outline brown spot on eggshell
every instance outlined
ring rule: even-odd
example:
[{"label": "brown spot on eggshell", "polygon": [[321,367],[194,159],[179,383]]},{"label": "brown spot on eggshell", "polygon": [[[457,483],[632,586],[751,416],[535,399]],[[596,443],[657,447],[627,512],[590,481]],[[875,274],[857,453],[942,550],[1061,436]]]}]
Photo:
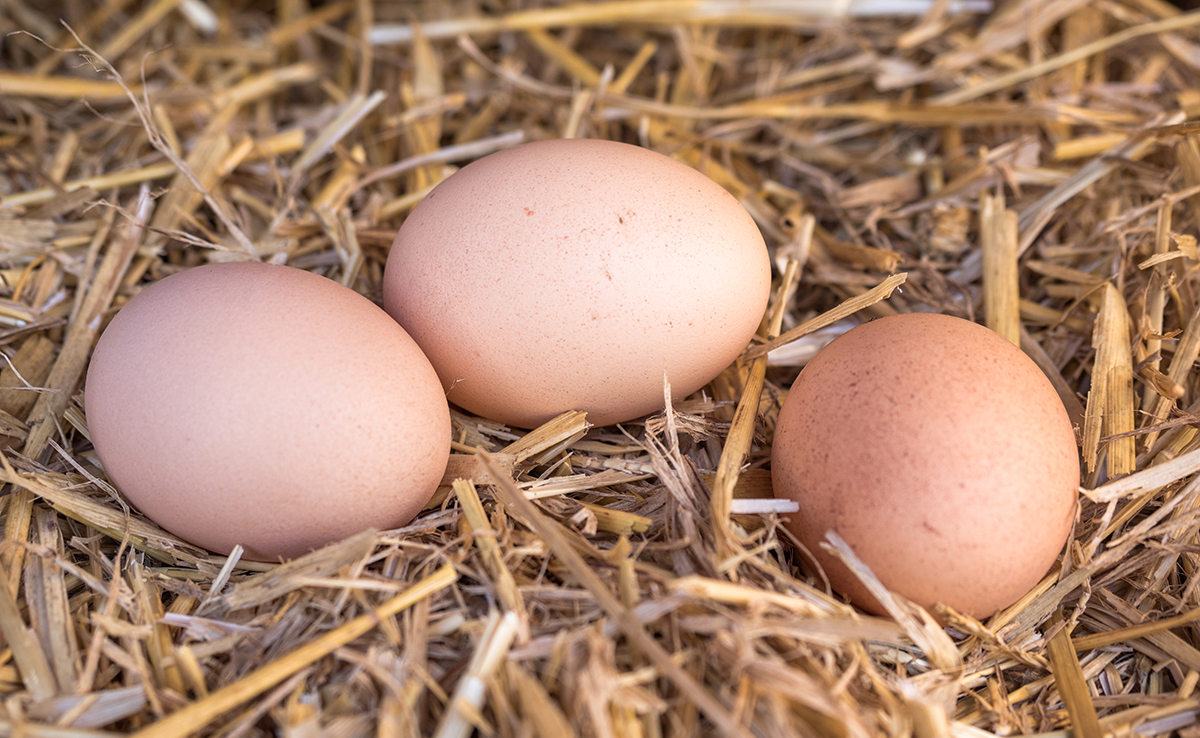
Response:
[{"label": "brown spot on eggshell", "polygon": [[771,458],[776,495],[796,500],[801,510],[785,522],[824,567],[835,589],[866,610],[880,612],[878,604],[846,568],[819,546],[828,530],[836,530],[886,586],[928,608],[940,601],[975,617],[985,617],[1015,601],[1037,583],[1056,559],[1068,535],[1075,514],[1079,471],[1078,451],[1070,421],[1054,389],[1035,364],[1010,343],[984,327],[956,318],[938,315],[908,314],[874,320],[839,337],[806,366],[787,396],[779,417]]}]

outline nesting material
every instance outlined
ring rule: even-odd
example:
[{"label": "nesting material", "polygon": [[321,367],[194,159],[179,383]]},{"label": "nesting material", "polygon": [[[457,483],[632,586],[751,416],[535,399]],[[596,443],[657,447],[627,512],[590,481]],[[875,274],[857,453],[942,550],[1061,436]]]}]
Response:
[{"label": "nesting material", "polygon": [[[1057,735],[1200,736],[1200,406],[1195,365],[1200,353],[1200,136],[1196,124],[1200,17],[1159,0],[1011,0],[852,0],[844,3],[711,0],[402,3],[214,0],[74,1],[4,2],[0,20],[0,500],[4,540],[0,548],[0,732],[36,736],[496,735],[585,736],[799,735],[816,737]],[[379,302],[388,249],[408,212],[461,165],[519,143],[561,137],[608,138],[651,148],[703,172],[739,200],[763,233],[774,267],[770,306],[750,347],[703,391],[687,397],[664,382],[665,412],[613,427],[570,411],[529,432],[454,410],[451,465],[431,503],[404,529],[364,532],[281,565],[212,555],[166,532],[126,505],[97,463],[83,410],[87,360],[108,319],[146,285],[198,264],[249,259],[286,263],[331,278]],[[846,546],[830,545],[884,605],[889,617],[867,617],[844,604],[795,550],[772,497],[769,459],[779,408],[801,366],[835,334],[862,320],[920,309],[992,324],[1046,372],[1076,426],[1088,470],[1072,537],[1053,569],[1015,604],[983,621],[943,608],[928,613],[887,592]]]}]

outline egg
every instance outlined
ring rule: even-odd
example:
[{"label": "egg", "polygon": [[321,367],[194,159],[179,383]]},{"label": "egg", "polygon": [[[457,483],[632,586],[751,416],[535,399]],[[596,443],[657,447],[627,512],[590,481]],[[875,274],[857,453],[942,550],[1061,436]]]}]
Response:
[{"label": "egg", "polygon": [[247,558],[268,561],[291,558],[368,528],[390,529],[408,523],[430,498],[446,468],[450,444],[449,409],[436,374],[416,344],[385,312],[363,296],[327,278],[295,268],[257,263],[222,263],[191,268],[150,285],[127,303],[103,332],[88,368],[85,397],[87,422],[96,452],[107,474],[130,503],[162,527],[190,543],[224,554],[240,543]]},{"label": "egg", "polygon": [[764,241],[754,221],[738,201],[705,175],[667,156],[636,146],[603,140],[550,140],[523,145],[474,161],[435,187],[404,221],[389,255],[384,276],[384,307],[418,342],[436,369],[452,403],[480,416],[529,429],[567,410],[584,410],[596,426],[627,421],[664,408],[664,372],[677,399],[700,389],[734,361],[757,330],[769,298],[770,266]]},{"label": "egg", "polygon": [[886,587],[929,609],[940,602],[973,617],[984,618],[1024,596],[1051,568],[1071,531],[1077,504],[1079,458],[1073,427],[1057,394],[1041,370],[1014,345],[984,327],[959,318],[929,314],[906,314],[869,321],[836,339],[805,367],[786,396],[777,421],[771,458],[775,495],[797,501],[800,510],[784,523],[824,569],[833,588],[867,611],[882,613],[880,605],[844,565],[820,546],[828,531],[836,531]]}]

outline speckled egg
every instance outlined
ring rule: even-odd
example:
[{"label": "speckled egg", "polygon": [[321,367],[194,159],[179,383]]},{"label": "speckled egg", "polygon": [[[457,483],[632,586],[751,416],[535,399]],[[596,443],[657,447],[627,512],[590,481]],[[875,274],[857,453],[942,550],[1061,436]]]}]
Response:
[{"label": "speckled egg", "polygon": [[661,154],[632,145],[602,140],[552,140],[523,145],[475,161],[441,183],[413,210],[398,233],[385,268],[384,307],[418,342],[436,369],[451,402],[478,415],[521,427],[533,427],[567,410],[584,410],[597,426],[626,421],[662,409],[664,371],[677,400],[701,388],[735,360],[759,327],[770,289],[770,265],[761,233],[745,209],[720,186],[694,169]]},{"label": "speckled egg", "polygon": [[834,589],[868,611],[880,612],[880,605],[842,564],[820,546],[828,530],[836,531],[888,588],[926,607],[941,603],[981,619],[1016,601],[1034,586],[1054,563],[1069,534],[1076,510],[1079,475],[1078,451],[1071,423],[1057,393],[1039,368],[1014,345],[982,326],[958,318],[927,314],[908,314],[869,321],[835,340],[805,367],[787,395],[777,423],[772,454],[774,494],[797,501],[799,512],[786,518],[786,524],[827,573]]},{"label": "speckled egg", "polygon": [[386,313],[364,297],[329,279],[294,268],[256,263],[229,263],[194,267],[148,286],[117,314],[102,335],[89,365],[85,397],[87,420],[96,451],[110,479],[135,507],[167,530],[192,543],[224,554],[240,543],[249,559],[268,560],[291,558],[365,529],[398,527],[410,521],[429,499],[446,468],[450,443],[449,409],[436,375],[416,344]]}]

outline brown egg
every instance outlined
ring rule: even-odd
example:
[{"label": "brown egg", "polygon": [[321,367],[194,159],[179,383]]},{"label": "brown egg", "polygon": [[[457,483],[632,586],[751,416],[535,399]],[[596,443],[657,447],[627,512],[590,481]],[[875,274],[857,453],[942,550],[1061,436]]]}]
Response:
[{"label": "brown egg", "polygon": [[388,529],[408,523],[429,499],[446,467],[451,439],[448,406],[434,370],[408,335],[383,311],[362,296],[326,278],[294,268],[256,263],[228,263],[191,268],[147,287],[117,314],[101,337],[91,361],[86,382],[86,413],[95,448],[109,477],[131,503],[165,529],[194,544],[225,554],[240,543],[250,559],[290,558],[368,528]]},{"label": "brown egg", "polygon": [[907,314],[867,322],[835,340],[806,366],[789,392],[779,416],[771,455],[775,495],[795,500],[801,509],[785,523],[827,572],[833,588],[864,609],[879,613],[881,607],[852,574],[820,546],[828,530],[836,531],[887,587],[927,608],[941,602],[972,616],[984,618],[1019,599],[1048,572],[1069,534],[1076,508],[1079,466],[1075,436],[1063,405],[1045,375],[1018,348],[986,328],[961,319],[941,315]]},{"label": "brown egg", "polygon": [[556,140],[526,144],[471,163],[436,187],[410,214],[397,236],[385,270],[384,306],[427,353],[453,403],[476,414],[521,427],[533,427],[567,410],[586,410],[590,421],[601,425],[630,420],[662,408],[664,370],[677,400],[703,387],[735,359],[755,333],[765,309],[770,285],[770,266],[762,236],[744,208],[721,187],[697,171],[664,155],[631,145],[601,140]]}]

